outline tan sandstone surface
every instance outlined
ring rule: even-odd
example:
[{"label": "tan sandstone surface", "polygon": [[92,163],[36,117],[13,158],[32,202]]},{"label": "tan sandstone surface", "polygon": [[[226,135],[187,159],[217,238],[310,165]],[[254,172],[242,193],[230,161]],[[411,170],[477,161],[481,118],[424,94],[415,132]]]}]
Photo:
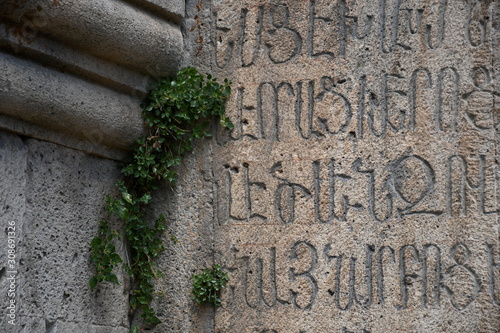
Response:
[{"label": "tan sandstone surface", "polygon": [[492,1],[320,1],[242,1],[216,0],[202,10],[202,52],[210,52],[211,70],[219,77],[228,77],[234,84],[227,110],[236,127],[230,132],[219,132],[213,154],[215,242],[216,260],[228,270],[231,281],[223,295],[223,307],[216,312],[215,330],[222,332],[344,332],[500,332],[500,253],[498,212],[498,137],[500,90],[499,63],[500,3]]}]

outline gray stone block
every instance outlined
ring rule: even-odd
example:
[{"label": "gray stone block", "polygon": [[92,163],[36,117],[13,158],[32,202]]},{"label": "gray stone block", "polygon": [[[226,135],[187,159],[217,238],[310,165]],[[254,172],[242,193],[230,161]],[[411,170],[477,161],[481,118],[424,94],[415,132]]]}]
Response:
[{"label": "gray stone block", "polygon": [[89,242],[96,234],[98,222],[104,215],[105,194],[109,194],[118,175],[115,162],[90,157],[84,154],[35,140],[27,140],[28,154],[28,188],[27,201],[28,207],[23,232],[24,261],[21,266],[20,275],[25,278],[20,288],[23,301],[20,316],[39,316],[51,322],[58,320],[84,323],[89,321],[94,324],[106,326],[124,326],[127,322],[128,305],[123,277],[123,272],[119,271],[121,285],[104,284],[94,291],[89,291],[88,280],[92,275],[93,269],[89,259],[90,255]]},{"label": "gray stone block", "polygon": [[56,68],[67,74],[69,73],[112,89],[125,94],[143,96],[147,93],[151,74],[144,75],[119,65],[91,55],[72,48],[39,34],[29,39],[29,43],[21,38],[17,34],[13,32],[13,27],[3,22],[0,26],[0,47],[6,51],[14,54],[18,57],[23,57],[31,59],[38,63],[52,68]]},{"label": "gray stone block", "polygon": [[[128,279],[123,271],[118,270],[120,285],[104,283],[91,292],[88,281],[93,274],[93,265],[90,261],[90,241],[96,234],[99,219],[105,218],[104,207],[104,197],[112,191],[119,173],[115,162],[90,156],[80,152],[30,138],[24,142],[12,134],[0,133],[0,161],[1,165],[0,182],[3,200],[2,230],[6,228],[9,220],[15,221],[17,248],[15,283],[16,317],[15,327],[8,323],[5,310],[0,318],[2,332],[126,332],[128,325]],[[10,273],[6,271],[5,256],[7,249],[3,231],[0,240],[3,273],[0,277],[2,309],[6,309],[9,300],[6,289]],[[122,245],[117,244],[119,252],[123,253]]]},{"label": "gray stone block", "polygon": [[26,209],[27,155],[27,148],[19,137],[8,133],[0,132],[0,253],[0,302],[2,310],[0,316],[0,329],[4,332],[16,332],[17,327],[7,323],[13,320],[17,324],[19,320],[19,308],[21,301],[19,294],[20,275],[15,272],[19,270],[19,264],[23,250],[21,246],[22,240],[22,230],[25,219]]},{"label": "gray stone block", "polygon": [[[103,156],[117,158],[116,150],[126,150],[143,131],[140,115],[140,103],[149,89],[150,83],[165,76],[174,75],[183,63],[183,38],[180,25],[181,12],[184,12],[183,1],[157,3],[146,1],[153,9],[145,10],[128,2],[112,0],[94,2],[80,1],[9,1],[2,2],[0,44],[4,53],[0,54],[0,67],[3,74],[0,80],[0,114],[23,120],[19,124],[11,123],[3,126],[0,122],[1,128],[48,140]],[[39,130],[30,125],[42,127],[59,134],[68,135],[68,142],[58,139],[56,135],[33,134]],[[75,138],[99,147],[89,150],[87,144],[74,144]],[[155,8],[170,15],[155,15]],[[112,150],[106,154],[105,149]],[[28,123],[29,129],[23,124]]]}]

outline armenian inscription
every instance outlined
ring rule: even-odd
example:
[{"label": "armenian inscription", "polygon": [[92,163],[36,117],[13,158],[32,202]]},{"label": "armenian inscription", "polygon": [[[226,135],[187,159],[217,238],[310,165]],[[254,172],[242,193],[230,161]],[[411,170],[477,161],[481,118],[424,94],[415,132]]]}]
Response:
[{"label": "armenian inscription", "polygon": [[[376,247],[371,244],[366,244],[362,258],[335,252],[331,243],[318,247],[307,241],[298,241],[282,251],[289,256],[277,258],[277,247],[258,249],[259,255],[250,256],[248,253],[256,250],[232,248],[234,266],[226,267],[238,278],[231,286],[226,306],[238,306],[252,308],[272,308],[277,306],[288,307],[303,311],[312,311],[315,304],[322,298],[333,308],[340,311],[354,310],[359,306],[365,308],[376,307],[391,308],[395,311],[407,310],[411,303],[420,308],[441,308],[445,302],[457,311],[462,311],[476,301],[480,292],[484,292],[491,305],[500,305],[499,274],[500,263],[497,262],[499,251],[494,244],[485,244],[477,255],[485,257],[485,262],[477,264],[486,268],[484,276],[480,276],[476,268],[471,265],[473,254],[465,243],[456,243],[449,249],[443,249],[439,246],[431,243],[420,246],[413,244],[406,244],[397,249],[387,246]],[[307,269],[299,271],[292,264],[297,260],[299,251],[303,252]],[[295,282],[300,280],[307,282],[309,289],[298,291],[294,289]],[[289,279],[283,284],[277,284],[276,275],[280,273],[288,273]],[[398,281],[396,288],[388,286],[386,282],[387,276]],[[322,281],[314,277],[323,274],[331,275],[330,279]],[[281,264],[285,272],[277,272],[277,259]],[[348,281],[346,286],[341,285],[343,280]],[[356,264],[361,267],[356,271]]]},{"label": "armenian inscription", "polygon": [[213,212],[216,258],[229,273],[230,279],[214,321],[217,332],[498,332],[500,328],[500,179],[498,150],[500,123],[500,3],[487,0],[362,0],[246,1],[212,0],[205,10],[205,37],[211,48],[208,56],[214,72],[233,81],[233,92],[228,103],[228,113],[235,126],[231,131],[219,129],[214,140],[213,179]]}]

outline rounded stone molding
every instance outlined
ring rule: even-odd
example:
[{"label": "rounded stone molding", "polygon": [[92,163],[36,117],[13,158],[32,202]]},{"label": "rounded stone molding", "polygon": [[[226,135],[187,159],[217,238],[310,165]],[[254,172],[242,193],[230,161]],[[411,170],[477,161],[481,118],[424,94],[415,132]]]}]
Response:
[{"label": "rounded stone molding", "polygon": [[4,9],[0,15],[15,23],[33,25],[22,27],[26,30],[35,29],[41,33],[81,51],[129,67],[146,74],[152,72],[156,75],[171,75],[177,70],[183,60],[183,38],[179,27],[175,24],[157,17],[125,2],[116,0],[88,1],[65,0],[61,1],[23,1],[22,5],[13,0],[3,4]]},{"label": "rounded stone molding", "polygon": [[6,1],[2,2],[0,44],[0,65],[3,75],[0,81],[0,116],[5,120],[0,123],[1,128],[27,136],[31,136],[106,157],[119,158],[143,131],[140,113],[140,103],[151,82],[165,76],[173,75],[184,64],[184,43],[180,25],[184,12],[184,2],[179,0],[164,4],[153,1],[129,1],[107,0],[101,1],[45,1]]}]

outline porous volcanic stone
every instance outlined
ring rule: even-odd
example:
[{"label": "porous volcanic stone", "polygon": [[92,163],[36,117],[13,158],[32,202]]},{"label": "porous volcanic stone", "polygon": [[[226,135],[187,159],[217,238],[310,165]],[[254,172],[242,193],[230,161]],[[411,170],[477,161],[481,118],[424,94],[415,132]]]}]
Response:
[{"label": "porous volcanic stone", "polygon": [[[89,287],[89,280],[95,270],[90,260],[90,241],[97,233],[98,221],[106,216],[104,210],[104,195],[110,192],[119,173],[114,161],[91,157],[83,153],[48,143],[32,139],[22,140],[17,136],[0,131],[0,174],[2,221],[3,231],[0,237],[1,254],[0,296],[4,305],[0,323],[2,332],[73,332],[77,333],[96,332],[128,332],[128,280],[124,271],[116,270],[121,285],[102,284],[92,292]],[[13,267],[8,260],[8,240],[12,234],[15,241],[16,250]],[[6,306],[15,300],[15,325],[11,325]],[[9,291],[13,275],[14,289],[11,296]],[[123,256],[123,249],[119,246],[118,250]]]}]

